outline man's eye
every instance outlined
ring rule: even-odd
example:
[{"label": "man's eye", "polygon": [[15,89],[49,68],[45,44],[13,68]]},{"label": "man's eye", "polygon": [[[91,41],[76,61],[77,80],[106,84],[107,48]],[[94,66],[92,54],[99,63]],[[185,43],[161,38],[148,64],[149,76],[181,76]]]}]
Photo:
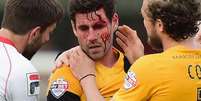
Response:
[{"label": "man's eye", "polygon": [[94,29],[100,29],[104,28],[104,25],[102,24],[96,24],[95,26],[94,24]]},{"label": "man's eye", "polygon": [[87,26],[80,26],[79,29],[83,31],[85,31],[89,29]]}]

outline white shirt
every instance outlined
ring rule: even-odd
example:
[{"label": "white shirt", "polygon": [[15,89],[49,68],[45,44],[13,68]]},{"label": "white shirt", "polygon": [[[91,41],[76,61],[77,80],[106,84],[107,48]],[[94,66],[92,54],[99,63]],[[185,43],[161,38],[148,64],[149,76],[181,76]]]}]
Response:
[{"label": "white shirt", "polygon": [[17,51],[15,47],[8,43],[2,42],[0,39],[0,101],[38,101],[39,87],[39,74],[35,68],[33,66],[29,60],[28,60],[24,57]]}]

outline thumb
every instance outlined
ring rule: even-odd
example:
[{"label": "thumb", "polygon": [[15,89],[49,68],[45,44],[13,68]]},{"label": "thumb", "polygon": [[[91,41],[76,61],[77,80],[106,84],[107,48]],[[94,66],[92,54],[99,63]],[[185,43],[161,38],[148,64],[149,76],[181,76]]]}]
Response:
[{"label": "thumb", "polygon": [[55,64],[55,67],[58,68],[62,66],[63,62],[59,61],[58,60]]}]

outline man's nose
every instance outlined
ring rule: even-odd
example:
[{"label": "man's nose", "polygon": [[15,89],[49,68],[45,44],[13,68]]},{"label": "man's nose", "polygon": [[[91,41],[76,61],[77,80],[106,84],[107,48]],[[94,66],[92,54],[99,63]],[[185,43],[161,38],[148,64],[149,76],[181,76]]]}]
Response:
[{"label": "man's nose", "polygon": [[97,40],[98,36],[98,32],[93,30],[94,29],[90,29],[89,31],[88,40],[91,41]]}]

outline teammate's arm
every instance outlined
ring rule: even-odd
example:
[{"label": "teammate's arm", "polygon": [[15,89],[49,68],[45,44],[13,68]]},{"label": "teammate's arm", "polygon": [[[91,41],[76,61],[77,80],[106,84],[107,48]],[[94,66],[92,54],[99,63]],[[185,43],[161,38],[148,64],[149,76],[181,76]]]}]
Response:
[{"label": "teammate's arm", "polygon": [[137,35],[137,32],[129,27],[125,25],[121,26],[118,27],[118,31],[116,33],[117,37],[116,39],[117,43],[123,50],[125,55],[128,59],[131,65],[134,61],[135,61],[140,57],[144,55],[144,47],[141,41]]},{"label": "teammate's arm", "polygon": [[80,82],[87,98],[87,101],[105,101],[103,96],[102,96],[97,88],[96,84],[96,80],[95,77],[91,76],[89,77],[84,78],[86,79],[81,80],[81,82]]},{"label": "teammate's arm", "polygon": [[87,98],[87,101],[104,101],[104,97],[102,97],[102,96],[97,88],[96,84],[95,67],[95,62],[88,57],[82,50],[81,48],[78,48],[77,51],[73,51],[70,56],[69,60],[69,64],[74,75],[79,81],[82,87]]}]

